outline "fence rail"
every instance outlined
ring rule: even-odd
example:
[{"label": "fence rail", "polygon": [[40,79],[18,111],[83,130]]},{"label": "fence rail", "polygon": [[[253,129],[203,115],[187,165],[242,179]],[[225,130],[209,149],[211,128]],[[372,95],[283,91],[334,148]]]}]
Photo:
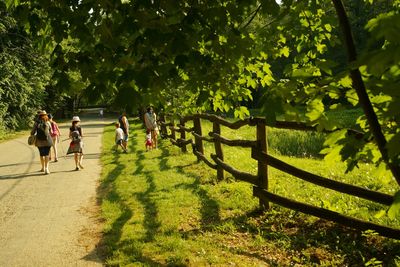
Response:
[{"label": "fence rail", "polygon": [[[400,239],[400,229],[380,225],[343,215],[329,210],[296,201],[271,193],[268,189],[268,166],[272,167],[303,180],[328,189],[365,199],[377,203],[389,206],[394,202],[394,196],[370,190],[353,185],[340,182],[320,176],[298,168],[282,161],[268,154],[266,125],[278,128],[313,131],[317,128],[298,122],[276,122],[272,124],[268,124],[265,118],[258,117],[230,122],[218,116],[211,114],[196,114],[179,118],[179,124],[175,126],[175,121],[171,115],[171,121],[167,122],[165,114],[161,116],[160,122],[162,134],[170,138],[171,142],[185,152],[188,144],[192,145],[193,154],[211,168],[217,170],[217,179],[222,180],[226,171],[237,179],[254,185],[253,194],[260,199],[260,205],[264,208],[269,208],[269,202],[273,202],[282,206],[321,218],[329,220],[361,230],[373,230],[383,236]],[[256,175],[238,170],[224,162],[223,145],[251,148],[251,157],[257,161],[258,166]],[[256,126],[256,140],[231,140],[221,135],[221,125],[237,131],[244,126]],[[210,153],[211,161],[204,155],[203,141],[214,143],[215,153]],[[207,120],[213,123],[212,132],[208,133],[208,137],[202,134],[201,120]],[[364,133],[351,129],[347,132],[359,138],[363,138]],[[193,127],[188,128],[184,125],[189,121],[193,121]],[[186,139],[186,133],[191,133],[194,139]],[[180,138],[176,139],[176,133],[180,133]],[[168,128],[172,133],[167,133]]]}]

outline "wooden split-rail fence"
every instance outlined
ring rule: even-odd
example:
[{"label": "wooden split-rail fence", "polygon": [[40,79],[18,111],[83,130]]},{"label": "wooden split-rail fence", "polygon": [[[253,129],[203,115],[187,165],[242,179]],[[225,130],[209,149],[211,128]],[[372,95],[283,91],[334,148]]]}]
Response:
[{"label": "wooden split-rail fence", "polygon": [[[267,143],[266,122],[265,118],[253,117],[234,122],[230,122],[218,116],[211,114],[196,114],[179,118],[179,124],[175,125],[174,116],[160,115],[160,122],[161,134],[168,137],[174,145],[180,147],[183,152],[187,152],[187,145],[192,144],[193,154],[211,168],[216,170],[218,180],[223,180],[225,171],[229,173],[236,179],[253,184],[253,195],[259,198],[261,207],[265,209],[269,209],[269,201],[290,209],[342,224],[362,231],[373,230],[383,236],[400,239],[400,229],[381,225],[351,217],[323,208],[289,199],[270,192],[268,186],[268,166],[272,167],[308,182],[343,193],[369,200],[376,203],[390,206],[394,200],[393,196],[383,193],[340,182],[317,175],[288,164],[268,154]],[[251,157],[258,162],[257,175],[252,174],[238,170],[224,162],[224,156],[222,144],[246,148],[251,148]],[[256,130],[256,140],[231,140],[221,136],[221,125],[236,130],[246,125],[254,126]],[[315,128],[301,123],[291,122],[276,122],[272,127],[299,130],[315,130]],[[215,153],[210,155],[212,162],[204,154],[203,141],[214,143]],[[213,123],[213,129],[205,137],[202,131],[201,120],[207,120]],[[193,126],[189,128],[184,125],[190,120]],[[187,138],[187,133],[191,134],[195,139]],[[360,135],[361,133],[354,131],[351,134]]]}]

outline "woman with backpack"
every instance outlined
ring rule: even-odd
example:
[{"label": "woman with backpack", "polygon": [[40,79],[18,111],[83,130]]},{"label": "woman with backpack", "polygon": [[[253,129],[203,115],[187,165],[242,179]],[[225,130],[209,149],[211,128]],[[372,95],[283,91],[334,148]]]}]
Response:
[{"label": "woman with backpack", "polygon": [[74,153],[75,164],[76,166],[75,170],[83,169],[82,163],[83,157],[83,150],[82,152],[83,144],[82,139],[83,135],[82,134],[82,130],[79,124],[81,119],[77,116],[73,116],[72,121],[72,127],[71,125],[70,130],[69,137],[71,138],[71,142],[67,153],[68,154]]},{"label": "woman with backpack", "polygon": [[38,114],[38,118],[34,125],[33,129],[31,131],[31,135],[36,135],[35,146],[38,147],[39,152],[40,156],[41,169],[40,171],[46,174],[50,174],[49,167],[49,157],[50,149],[52,145],[52,140],[51,135],[52,131],[51,128],[46,111],[40,111]]},{"label": "woman with backpack", "polygon": [[[59,137],[61,134],[57,123],[53,119],[53,118],[52,114],[48,114],[49,121],[51,126],[52,133],[51,135],[53,144],[54,158],[54,162],[57,162],[58,160],[58,155],[57,144],[59,141]],[[49,161],[51,161],[52,157],[51,156],[51,151],[50,149],[49,157]]]}]

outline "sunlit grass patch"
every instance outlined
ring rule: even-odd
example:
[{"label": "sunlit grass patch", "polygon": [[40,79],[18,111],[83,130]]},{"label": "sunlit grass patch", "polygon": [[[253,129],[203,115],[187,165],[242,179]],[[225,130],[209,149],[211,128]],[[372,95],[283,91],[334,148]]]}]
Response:
[{"label": "sunlit grass patch", "polygon": [[[261,212],[258,208],[258,199],[252,196],[252,187],[249,183],[235,181],[231,175],[225,173],[225,181],[217,182],[216,171],[199,162],[191,152],[183,153],[167,140],[160,140],[160,149],[146,152],[144,145],[145,132],[139,121],[132,121],[128,154],[113,151],[113,125],[107,126],[103,140],[103,168],[100,195],[103,216],[105,223],[103,243],[105,248],[106,263],[111,266],[139,265],[152,266],[168,265],[173,266],[265,266],[356,265],[361,262],[366,263],[375,257],[389,265],[396,263],[394,252],[400,248],[399,242],[371,235],[363,237],[359,232],[344,227],[274,205],[268,212]],[[381,208],[362,201],[310,185],[269,167],[269,191],[308,203],[367,219]],[[376,182],[367,165],[348,175],[344,175],[345,166],[339,162],[337,166],[326,166],[323,161],[307,157],[298,158],[275,153],[277,157],[293,165],[336,180],[342,180],[365,187],[373,187]],[[250,150],[223,146],[226,161],[241,170],[256,173],[257,162],[250,158]],[[256,138],[251,127],[236,132],[222,128],[222,134],[231,139]],[[205,142],[206,154],[215,153],[213,144]],[[393,183],[379,188],[382,192],[393,192]],[[388,222],[384,219],[370,218],[381,223],[399,226],[398,222]],[[203,136],[212,128],[211,124],[204,123]],[[355,255],[353,247],[360,247]]]}]

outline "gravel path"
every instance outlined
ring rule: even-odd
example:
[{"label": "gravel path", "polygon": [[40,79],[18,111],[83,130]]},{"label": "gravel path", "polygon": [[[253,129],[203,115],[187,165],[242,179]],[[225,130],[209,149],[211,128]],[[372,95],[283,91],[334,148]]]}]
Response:
[{"label": "gravel path", "polygon": [[[75,171],[73,156],[59,157],[59,162],[50,162],[50,168],[51,174],[45,175],[39,172],[40,166],[38,151],[36,147],[27,145],[27,137],[20,138],[0,144],[0,209],[0,266],[103,266],[96,252],[96,247],[101,237],[101,230],[96,202],[96,190],[101,169],[99,160],[103,128],[107,121],[101,119],[88,117],[87,119],[81,117],[84,140],[84,170]],[[70,123],[61,124],[62,140],[67,139]],[[59,143],[59,154],[64,156],[68,146],[68,140]]]}]

